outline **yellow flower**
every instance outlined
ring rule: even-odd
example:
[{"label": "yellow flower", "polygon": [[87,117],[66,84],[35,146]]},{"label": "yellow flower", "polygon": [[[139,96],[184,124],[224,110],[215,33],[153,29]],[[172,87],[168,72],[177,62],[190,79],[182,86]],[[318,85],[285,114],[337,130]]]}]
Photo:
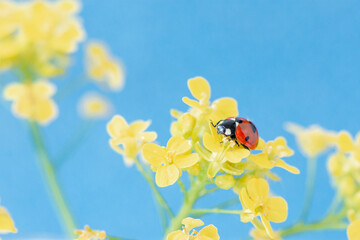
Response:
[{"label": "yellow flower", "polygon": [[3,233],[16,233],[17,231],[17,230],[14,225],[14,223],[10,215],[7,210],[4,207],[0,207],[0,232]]},{"label": "yellow flower", "polygon": [[134,163],[134,159],[140,151],[145,143],[154,141],[157,137],[157,134],[154,132],[144,132],[150,126],[150,121],[145,121],[139,120],[134,122],[129,125],[123,117],[119,115],[115,115],[109,122],[107,125],[107,131],[111,138],[109,143],[113,150],[124,156],[125,165],[130,166]]},{"label": "yellow flower", "polygon": [[5,99],[8,100],[13,101],[12,108],[14,115],[23,118],[25,118],[31,121],[36,121],[42,124],[48,124],[57,117],[58,113],[57,105],[55,103],[51,98],[56,92],[56,87],[52,84],[46,81],[35,81],[37,82],[25,83],[12,83],[6,86],[3,94]]},{"label": "yellow flower", "polygon": [[100,95],[96,93],[87,93],[80,100],[78,108],[81,115],[85,118],[92,119],[96,119],[105,118],[109,116],[112,111],[113,107],[111,103],[106,99]]},{"label": "yellow flower", "polygon": [[258,154],[252,155],[249,156],[249,159],[254,162],[259,166],[266,169],[270,169],[274,167],[280,167],[292,173],[296,174],[300,173],[298,169],[294,167],[289,165],[284,161],[280,158],[287,157],[293,155],[293,151],[287,145],[285,138],[281,137],[277,137],[274,141],[270,141],[265,144],[261,138],[259,145],[257,149],[264,151]]},{"label": "yellow flower", "polygon": [[[231,164],[235,164],[241,162],[241,160],[250,155],[250,151],[241,146],[236,145],[234,141],[230,141],[221,135],[217,134],[216,128],[214,128],[210,123],[210,128],[211,134],[206,132],[204,133],[203,138],[203,143],[206,148],[212,152],[210,158],[208,159],[210,162],[208,169],[208,177],[211,178],[213,177],[221,170],[233,175],[240,175],[243,171],[242,169],[233,169]],[[234,170],[238,170],[235,173]]]},{"label": "yellow flower", "polygon": [[359,240],[360,238],[360,220],[356,220],[354,221],[348,226],[347,231],[347,235],[349,240]]},{"label": "yellow flower", "polygon": [[106,234],[105,231],[93,230],[88,226],[86,225],[84,228],[84,230],[75,230],[75,233],[79,235],[77,239],[74,240],[93,240],[104,239],[106,238]]},{"label": "yellow flower", "polygon": [[220,175],[215,178],[215,183],[219,188],[227,190],[233,187],[235,183],[235,180],[233,176],[229,174],[223,174],[225,175]]},{"label": "yellow flower", "polygon": [[143,155],[146,160],[152,165],[152,169],[156,171],[156,184],[160,187],[165,187],[174,184],[182,174],[182,170],[190,167],[194,165],[199,161],[199,157],[197,153],[190,153],[191,147],[190,141],[186,140],[180,136],[175,136],[170,138],[167,144],[166,148],[153,143],[148,143],[144,145],[143,150]]},{"label": "yellow flower", "polygon": [[89,77],[100,84],[107,86],[110,90],[118,91],[122,89],[124,84],[124,70],[122,65],[119,61],[112,57],[108,51],[105,46],[99,43],[92,42],[88,44],[86,51],[86,56],[87,70]]},{"label": "yellow flower", "polygon": [[196,124],[196,118],[192,115],[189,113],[184,113],[179,117],[178,121],[172,123],[171,125],[171,129],[170,129],[172,136],[182,136],[187,139],[187,138],[191,137],[193,131]]},{"label": "yellow flower", "polygon": [[240,200],[242,204],[243,208],[243,212],[241,215],[241,221],[246,222],[252,221],[255,217],[259,216],[265,228],[268,235],[272,238],[276,237],[275,236],[269,221],[278,223],[286,220],[288,211],[287,202],[283,198],[279,197],[269,197],[269,187],[267,182],[263,179],[257,179],[255,178],[250,180],[247,184],[246,188],[242,188],[240,195]]},{"label": "yellow flower", "polygon": [[203,228],[198,232],[192,229],[205,225],[204,224],[200,219],[194,219],[190,217],[187,218],[183,219],[182,224],[184,225],[182,230],[178,230],[171,233],[167,236],[167,240],[219,240],[220,238],[218,234],[217,228],[213,225],[208,225]]},{"label": "yellow flower", "polygon": [[280,240],[282,239],[279,233],[275,232],[274,233],[274,238],[270,238],[268,234],[267,234],[265,230],[261,229],[252,229],[250,233],[250,234],[254,239],[255,240]]},{"label": "yellow flower", "polygon": [[63,0],[55,2],[50,2],[37,0],[26,3],[20,3],[12,4],[6,1],[2,2],[0,7],[5,14],[0,17],[0,54],[0,68],[16,66],[27,75],[30,72],[36,75],[45,76],[52,76],[57,75],[63,72],[68,63],[68,55],[76,51],[78,43],[84,39],[85,34],[79,20],[74,15],[79,11],[80,7],[79,2],[72,0]]},{"label": "yellow flower", "polygon": [[298,143],[303,153],[309,157],[315,157],[319,155],[325,151],[331,145],[332,145],[336,137],[334,133],[325,130],[317,125],[313,125],[307,128],[305,128],[293,123],[286,123],[286,130],[295,135]]}]

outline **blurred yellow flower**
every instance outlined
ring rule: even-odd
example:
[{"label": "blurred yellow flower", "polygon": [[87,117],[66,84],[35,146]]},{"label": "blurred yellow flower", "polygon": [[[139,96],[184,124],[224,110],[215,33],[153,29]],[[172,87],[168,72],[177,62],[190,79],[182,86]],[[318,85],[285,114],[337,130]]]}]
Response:
[{"label": "blurred yellow flower", "polygon": [[[241,146],[236,145],[234,141],[230,141],[222,136],[218,134],[216,128],[215,128],[209,124],[211,133],[205,132],[203,136],[203,143],[206,148],[212,152],[211,157],[208,159],[210,162],[208,169],[208,177],[211,178],[213,177],[221,170],[234,175],[233,169],[229,169],[227,162],[232,163],[239,163],[243,159],[250,155],[250,151]],[[238,169],[238,175],[242,173],[242,169]]]},{"label": "blurred yellow flower", "polygon": [[270,238],[266,231],[267,230],[259,229],[252,229],[250,233],[251,237],[253,237],[254,240],[283,240],[278,232],[274,232],[274,237],[272,238]]},{"label": "blurred yellow flower", "polygon": [[11,83],[5,87],[3,94],[4,98],[7,100],[13,101],[12,108],[14,115],[23,118],[25,118],[31,121],[35,121],[41,124],[48,124],[57,117],[58,113],[57,104],[50,98],[56,93],[56,87],[52,84],[46,81],[40,80],[39,81],[27,83]]},{"label": "blurred yellow flower", "polygon": [[348,227],[347,230],[347,235],[349,240],[359,240],[360,238],[360,220],[356,220],[352,222],[351,223]]},{"label": "blurred yellow flower", "polygon": [[96,93],[87,93],[80,99],[78,107],[80,113],[84,118],[93,119],[99,119],[108,117],[111,113],[113,109],[113,107],[111,103],[106,99],[102,96]]},{"label": "blurred yellow flower", "polygon": [[249,156],[249,159],[254,162],[259,166],[266,169],[270,169],[274,167],[280,167],[292,173],[296,174],[300,173],[298,169],[294,167],[289,165],[284,161],[280,158],[291,156],[293,155],[293,151],[287,145],[286,139],[282,137],[278,137],[273,141],[268,141],[265,145],[262,139],[259,140],[260,142],[257,149],[264,151],[261,153]]},{"label": "blurred yellow flower", "polygon": [[139,120],[134,122],[129,125],[123,117],[119,115],[115,115],[109,122],[107,125],[107,131],[111,138],[109,143],[113,150],[124,156],[124,161],[127,166],[131,166],[134,162],[133,158],[134,159],[141,150],[144,144],[145,143],[154,141],[157,138],[157,134],[154,132],[144,132],[150,126],[150,121],[145,121]]},{"label": "blurred yellow flower", "polygon": [[7,210],[3,207],[0,207],[0,233],[16,233],[17,231],[17,230],[14,225],[14,223],[10,215]]},{"label": "blurred yellow flower", "polygon": [[255,217],[259,216],[265,228],[267,233],[271,238],[276,237],[271,227],[270,222],[274,222],[278,223],[286,220],[288,211],[287,202],[283,198],[279,197],[269,197],[269,188],[268,183],[263,179],[259,179],[255,178],[250,180],[247,184],[246,188],[242,188],[240,195],[240,200],[242,204],[243,208],[243,212],[241,215],[241,221],[246,222],[252,221]]},{"label": "blurred yellow flower", "polygon": [[78,43],[84,39],[85,35],[84,31],[80,22],[75,15],[79,10],[80,6],[78,2],[74,0],[62,0],[55,2],[37,0],[32,2],[22,3],[12,3],[8,1],[1,1],[0,6],[2,13],[0,17],[0,68],[11,67],[19,67],[27,78],[31,74],[37,76],[44,76],[48,77],[57,75],[63,72],[68,63],[68,55],[76,51]]},{"label": "blurred yellow flower", "polygon": [[124,70],[122,64],[117,60],[111,56],[109,52],[104,45],[96,42],[92,42],[87,45],[86,52],[86,58],[87,70],[89,77],[100,84],[104,85],[110,89],[116,91],[122,90],[125,81]]},{"label": "blurred yellow flower", "polygon": [[88,226],[86,225],[84,228],[84,230],[75,230],[75,232],[78,236],[79,235],[77,239],[74,240],[93,240],[104,239],[106,238],[106,234],[105,231],[93,230]]},{"label": "blurred yellow flower", "polygon": [[190,167],[194,165],[199,161],[199,157],[197,153],[190,153],[191,147],[190,141],[186,140],[180,136],[175,136],[170,138],[167,144],[166,148],[153,143],[148,143],[144,145],[143,150],[143,155],[146,160],[152,165],[152,169],[156,172],[156,184],[160,187],[165,187],[174,184],[182,174],[182,170]]},{"label": "blurred yellow flower", "polygon": [[317,125],[313,125],[307,128],[305,128],[293,123],[286,123],[285,127],[287,131],[295,135],[298,143],[303,153],[309,157],[315,157],[324,152],[329,146],[333,144],[337,136],[332,132],[325,130]]},{"label": "blurred yellow flower", "polygon": [[221,238],[218,234],[217,228],[213,225],[208,225],[203,228],[198,232],[192,229],[205,225],[204,224],[200,219],[194,219],[190,217],[186,217],[188,218],[183,219],[182,224],[184,225],[182,229],[183,230],[178,230],[171,233],[167,236],[167,240],[218,240]]},{"label": "blurred yellow flower", "polygon": [[182,136],[187,139],[188,138],[192,136],[193,131],[196,124],[196,119],[192,114],[188,113],[184,113],[179,117],[178,121],[172,123],[170,131],[173,136]]}]

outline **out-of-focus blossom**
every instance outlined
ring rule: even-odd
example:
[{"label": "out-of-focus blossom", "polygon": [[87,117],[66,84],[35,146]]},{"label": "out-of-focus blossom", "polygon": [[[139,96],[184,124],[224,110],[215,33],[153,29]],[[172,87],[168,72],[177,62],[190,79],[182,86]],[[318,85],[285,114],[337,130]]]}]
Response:
[{"label": "out-of-focus blossom", "polygon": [[188,138],[192,136],[193,131],[196,124],[196,119],[192,114],[188,113],[184,113],[179,117],[178,121],[172,123],[170,131],[173,136],[182,136],[187,139]]},{"label": "out-of-focus blossom", "polygon": [[174,184],[182,174],[182,170],[190,167],[194,165],[199,161],[199,157],[197,153],[190,153],[191,147],[190,141],[186,140],[180,136],[175,136],[170,138],[167,144],[166,148],[153,143],[148,143],[144,145],[143,150],[143,155],[146,160],[151,164],[153,170],[156,171],[156,184],[160,187],[165,187]]},{"label": "out-of-focus blossom", "polygon": [[109,143],[113,150],[120,154],[124,156],[125,165],[129,166],[133,165],[134,159],[141,150],[144,144],[153,141],[157,138],[157,134],[154,132],[144,132],[149,126],[151,122],[139,120],[134,122],[129,125],[123,117],[119,115],[115,115],[109,122],[107,125],[107,131],[111,138]]},{"label": "out-of-focus blossom", "polygon": [[287,123],[285,127],[287,131],[295,135],[298,143],[302,151],[306,156],[311,157],[315,157],[319,155],[324,152],[327,148],[333,144],[337,136],[332,132],[325,130],[317,125],[313,125],[307,128],[305,128],[293,123]]},{"label": "out-of-focus blossom", "polygon": [[171,233],[167,236],[167,240],[219,240],[220,238],[217,229],[214,225],[210,225],[206,226],[203,228],[198,232],[192,229],[202,226],[205,224],[199,219],[194,219],[190,217],[186,217],[188,218],[183,219],[182,224],[184,225],[182,230],[178,230]]},{"label": "out-of-focus blossom", "polygon": [[249,159],[254,162],[259,166],[263,168],[270,169],[274,167],[280,167],[292,173],[296,174],[300,173],[298,169],[294,167],[289,165],[283,160],[280,158],[288,157],[293,155],[293,150],[288,147],[285,138],[281,137],[277,137],[274,141],[270,141],[264,144],[261,138],[257,149],[264,151],[261,153],[249,156]]},{"label": "out-of-focus blossom", "polygon": [[98,83],[105,86],[110,89],[115,91],[119,91],[123,88],[125,80],[124,68],[120,62],[111,55],[104,45],[96,42],[92,42],[87,45],[86,51],[86,58],[87,70],[89,77]]},{"label": "out-of-focus blossom", "polygon": [[252,221],[255,217],[259,216],[265,228],[267,233],[273,239],[275,236],[269,221],[278,223],[286,220],[288,211],[287,202],[283,198],[279,197],[269,197],[269,188],[268,183],[263,179],[259,179],[255,178],[250,180],[247,184],[246,188],[242,188],[240,195],[240,200],[242,204],[243,208],[243,212],[241,215],[241,221],[246,222]]},{"label": "out-of-focus blossom", "polygon": [[16,233],[17,231],[17,229],[16,229],[13,221],[10,215],[7,210],[3,207],[0,207],[0,233]]},{"label": "out-of-focus blossom", "polygon": [[68,63],[69,54],[75,52],[80,41],[84,40],[85,34],[80,21],[76,16],[80,8],[80,4],[74,0],[62,0],[54,2],[38,0],[24,3],[15,3],[4,0],[0,2],[1,15],[0,13],[0,68],[15,67],[19,68],[26,77],[36,76],[44,76],[48,77],[57,75],[63,72]]},{"label": "out-of-focus blossom", "polygon": [[56,87],[52,84],[46,81],[40,80],[39,81],[26,83],[12,83],[6,86],[3,94],[5,99],[8,100],[13,101],[12,108],[14,115],[23,118],[25,118],[31,121],[35,121],[41,124],[48,124],[57,117],[58,113],[57,104],[50,98],[56,93]]},{"label": "out-of-focus blossom", "polygon": [[252,229],[250,233],[250,234],[253,238],[253,240],[280,240],[282,239],[279,233],[278,232],[274,232],[274,237],[272,238],[268,235],[266,231],[262,229]]},{"label": "out-of-focus blossom", "polygon": [[86,225],[83,230],[75,230],[75,233],[80,236],[74,240],[95,240],[104,239],[106,238],[106,234],[105,231],[96,230],[92,230],[89,226]]},{"label": "out-of-focus blossom", "polygon": [[108,117],[111,113],[113,109],[112,103],[107,100],[107,99],[100,95],[96,93],[86,93],[80,100],[78,107],[80,113],[84,118],[91,119],[99,119]]},{"label": "out-of-focus blossom", "polygon": [[352,222],[351,223],[348,227],[347,230],[347,235],[349,240],[356,240],[360,239],[360,220],[356,220]]}]

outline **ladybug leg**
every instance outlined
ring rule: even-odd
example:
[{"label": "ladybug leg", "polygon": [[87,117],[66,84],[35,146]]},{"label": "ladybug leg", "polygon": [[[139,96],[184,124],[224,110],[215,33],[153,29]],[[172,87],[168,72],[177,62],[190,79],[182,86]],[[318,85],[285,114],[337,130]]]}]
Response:
[{"label": "ladybug leg", "polygon": [[240,146],[239,142],[236,140],[235,139],[235,143],[238,145],[236,146]]},{"label": "ladybug leg", "polygon": [[221,121],[222,120],[219,121],[214,125],[213,121],[211,119],[210,122],[213,127],[217,127]]},{"label": "ladybug leg", "polygon": [[241,144],[245,149],[249,150],[249,148],[243,144]]}]

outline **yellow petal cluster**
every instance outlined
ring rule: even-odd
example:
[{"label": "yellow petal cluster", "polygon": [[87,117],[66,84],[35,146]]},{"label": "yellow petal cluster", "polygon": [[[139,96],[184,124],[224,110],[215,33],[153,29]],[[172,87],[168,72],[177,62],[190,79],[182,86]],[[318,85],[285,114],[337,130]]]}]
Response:
[{"label": "yellow petal cluster", "polygon": [[254,240],[283,240],[278,232],[274,232],[274,237],[272,238],[268,235],[265,229],[252,229],[250,233],[251,237],[253,237]]},{"label": "yellow petal cluster", "polygon": [[41,124],[48,124],[56,118],[58,114],[58,109],[56,103],[50,98],[56,93],[56,87],[52,84],[47,81],[39,80],[35,82],[23,83],[11,83],[5,87],[3,95],[6,100],[13,101],[12,110],[15,116],[27,119],[31,121],[35,121]]},{"label": "yellow petal cluster", "polygon": [[268,141],[265,145],[261,138],[257,149],[262,151],[262,153],[251,155],[249,157],[250,160],[254,162],[259,166],[266,169],[270,169],[274,167],[280,167],[292,173],[296,174],[300,173],[298,169],[294,167],[289,165],[283,160],[280,158],[288,157],[293,155],[293,150],[288,147],[285,138],[281,137],[277,137],[274,141]]},{"label": "yellow petal cluster", "polygon": [[104,239],[106,238],[106,234],[105,231],[93,230],[88,226],[86,225],[83,230],[75,230],[75,233],[80,236],[74,240],[95,240]]},{"label": "yellow petal cluster", "polygon": [[87,93],[80,99],[78,107],[81,116],[88,119],[99,119],[108,117],[111,113],[113,108],[112,103],[102,96],[96,93]]},{"label": "yellow petal cluster", "polygon": [[295,135],[298,143],[302,151],[306,156],[314,158],[322,153],[327,150],[328,147],[332,145],[335,139],[335,133],[325,130],[317,125],[313,125],[307,128],[302,127],[294,123],[286,123],[286,130]]},{"label": "yellow petal cluster", "polygon": [[123,155],[125,164],[130,167],[134,163],[134,159],[141,150],[144,144],[153,141],[157,138],[157,134],[154,132],[148,132],[144,131],[150,126],[150,121],[145,121],[139,120],[129,124],[127,122],[123,117],[119,115],[115,115],[109,122],[107,125],[107,131],[111,138],[109,141],[109,143],[113,150],[122,155]]},{"label": "yellow petal cluster", "polygon": [[80,8],[80,4],[74,0],[62,0],[53,2],[40,0],[22,3],[18,3],[2,0],[0,3],[1,14],[0,15],[0,68],[17,67],[26,75],[44,76],[48,77],[57,75],[63,72],[68,63],[68,55],[76,51],[78,44],[84,39],[85,34],[80,21],[76,16]]},{"label": "yellow petal cluster", "polygon": [[246,222],[253,221],[255,217],[259,216],[264,226],[267,233],[271,238],[276,237],[271,227],[270,222],[274,222],[278,223],[286,220],[288,211],[287,202],[283,198],[279,197],[269,197],[269,187],[267,182],[263,179],[254,178],[250,180],[247,184],[246,188],[242,188],[240,195],[240,200],[243,207],[243,211],[241,215],[241,221]]},{"label": "yellow petal cluster", "polygon": [[182,170],[190,167],[194,165],[199,161],[199,157],[197,153],[190,153],[191,145],[190,141],[186,140],[180,136],[175,136],[170,138],[168,142],[166,148],[153,143],[148,143],[144,145],[143,150],[143,155],[146,160],[151,164],[153,170],[156,171],[156,184],[160,187],[165,187],[174,184],[182,174]]},{"label": "yellow petal cluster", "polygon": [[167,236],[167,240],[219,240],[220,238],[216,227],[212,224],[204,227],[198,232],[193,228],[199,227],[204,225],[203,221],[199,219],[194,219],[190,217],[188,217],[182,220],[183,227],[182,230],[178,230],[171,233]]},{"label": "yellow petal cluster", "polygon": [[112,56],[110,54],[106,47],[102,44],[94,42],[92,42],[87,45],[86,52],[86,56],[87,72],[90,78],[96,82],[112,90],[117,91],[121,90],[123,88],[125,79],[124,70],[122,64]]},{"label": "yellow petal cluster", "polygon": [[203,135],[203,143],[206,148],[211,151],[211,155],[209,159],[210,163],[208,170],[208,177],[211,178],[215,176],[221,169],[229,174],[238,175],[243,172],[241,169],[235,174],[231,167],[233,164],[240,163],[243,158],[249,157],[250,151],[241,146],[238,146],[234,141],[230,141],[221,135],[217,134],[216,128],[210,124],[210,133],[206,132]]},{"label": "yellow petal cluster", "polygon": [[348,226],[347,230],[347,234],[348,240],[356,240],[360,239],[360,220],[356,220],[354,221]]},{"label": "yellow petal cluster", "polygon": [[0,233],[16,233],[17,231],[17,229],[16,229],[13,221],[8,211],[4,207],[0,207]]}]

